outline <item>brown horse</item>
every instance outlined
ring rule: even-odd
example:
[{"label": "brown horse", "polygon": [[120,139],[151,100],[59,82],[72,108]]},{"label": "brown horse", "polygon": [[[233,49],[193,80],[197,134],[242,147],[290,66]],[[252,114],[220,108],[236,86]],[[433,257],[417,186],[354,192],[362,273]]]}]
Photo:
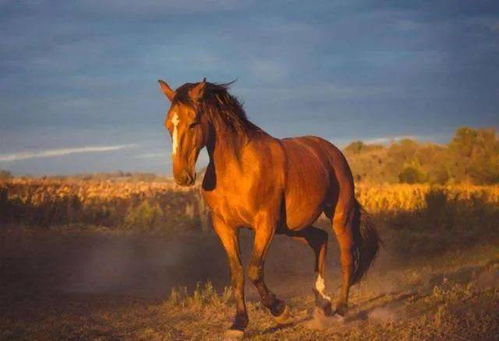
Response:
[{"label": "brown horse", "polygon": [[[264,281],[264,261],[269,246],[275,234],[283,234],[308,244],[315,252],[315,270],[317,275],[314,290],[317,305],[327,317],[335,313],[343,316],[346,312],[350,286],[358,282],[369,268],[378,250],[379,239],[376,230],[360,218],[362,210],[354,195],[354,184],[350,168],[340,150],[326,140],[314,136],[280,139],[274,138],[248,120],[240,102],[227,91],[229,84],[215,84],[204,81],[197,83],[186,83],[174,91],[163,81],[159,81],[162,90],[172,104],[166,116],[165,125],[172,137],[173,174],[177,184],[187,186],[195,183],[195,164],[200,150],[206,146],[210,160],[202,184],[203,197],[211,211],[213,227],[219,237],[228,256],[237,311],[229,335],[242,334],[248,323],[244,294],[244,274],[240,259],[238,231],[242,227],[252,228],[255,235],[253,249],[247,275],[258,291],[264,305],[278,321],[282,321],[287,315],[287,305],[269,290]],[[323,211],[330,220],[340,248],[342,273],[342,287],[334,311],[325,290],[325,275],[328,233],[312,225]]]}]

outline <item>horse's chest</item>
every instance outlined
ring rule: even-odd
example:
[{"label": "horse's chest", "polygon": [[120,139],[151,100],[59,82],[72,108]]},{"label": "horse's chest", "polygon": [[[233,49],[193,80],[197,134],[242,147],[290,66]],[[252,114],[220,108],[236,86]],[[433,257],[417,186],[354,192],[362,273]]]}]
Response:
[{"label": "horse's chest", "polygon": [[228,191],[214,190],[212,191],[203,191],[204,199],[211,212],[219,217],[223,218],[224,221],[233,225],[243,225],[250,226],[252,223],[254,209],[252,209],[253,204],[251,198],[243,193],[231,190]]},{"label": "horse's chest", "polygon": [[272,214],[280,210],[280,200],[282,200],[282,186],[269,175],[265,177],[258,174],[253,174],[249,171],[245,174],[241,174],[231,180],[227,177],[219,177],[216,185],[212,188],[203,187],[203,194],[206,202],[212,213],[220,217],[225,221],[236,226],[254,227],[255,222],[254,220],[258,213],[265,212]]}]

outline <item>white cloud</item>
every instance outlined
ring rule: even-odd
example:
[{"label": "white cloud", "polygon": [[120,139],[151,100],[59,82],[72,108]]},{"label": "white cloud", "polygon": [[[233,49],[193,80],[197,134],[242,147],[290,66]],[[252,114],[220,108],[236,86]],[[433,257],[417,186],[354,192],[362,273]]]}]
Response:
[{"label": "white cloud", "polygon": [[86,146],[82,147],[70,148],[52,149],[32,152],[30,151],[7,154],[0,154],[0,162],[11,162],[21,160],[37,158],[45,158],[63,156],[71,154],[81,153],[85,153],[106,152],[119,150],[129,148],[135,147],[135,144],[127,144],[123,145],[103,146]]},{"label": "white cloud", "polygon": [[136,158],[164,158],[168,157],[168,153],[167,152],[161,153],[157,152],[159,153],[145,153],[136,155]]},{"label": "white cloud", "polygon": [[404,139],[419,140],[422,138],[417,136],[411,135],[403,135],[401,136],[390,136],[374,138],[365,140],[364,142],[368,144],[385,144],[387,143],[399,141]]}]

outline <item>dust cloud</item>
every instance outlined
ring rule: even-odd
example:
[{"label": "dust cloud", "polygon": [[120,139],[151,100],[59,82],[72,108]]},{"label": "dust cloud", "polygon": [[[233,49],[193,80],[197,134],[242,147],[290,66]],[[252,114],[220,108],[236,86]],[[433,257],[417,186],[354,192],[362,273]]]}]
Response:
[{"label": "dust cloud", "polygon": [[[1,232],[0,241],[0,302],[3,306],[29,304],[52,305],[65,298],[85,297],[104,298],[125,296],[153,302],[165,301],[173,288],[185,287],[191,292],[200,283],[211,281],[216,290],[221,291],[231,283],[225,253],[214,232],[185,234],[168,238],[149,235],[126,235],[113,233],[89,231],[12,230]],[[307,246],[282,236],[276,236],[269,251],[266,262],[266,283],[278,296],[287,297],[302,293],[311,294],[314,281],[314,262],[312,250]],[[248,230],[243,230],[240,237],[243,264],[247,264],[251,254],[253,234]],[[338,278],[337,259],[334,248],[329,257],[331,278]],[[246,280],[248,300],[258,300],[256,289]]]},{"label": "dust cloud", "polygon": [[[194,233],[168,238],[154,236],[117,234],[101,232],[22,231],[18,232],[3,232],[0,236],[0,307],[0,314],[25,314],[27,310],[40,315],[46,306],[52,309],[59,306],[64,299],[85,301],[88,297],[101,298],[106,302],[115,297],[130,297],[147,302],[160,303],[166,300],[173,288],[184,287],[191,291],[200,283],[210,281],[217,290],[221,291],[231,283],[225,253],[214,233]],[[405,318],[406,314],[402,303],[413,295],[425,295],[436,285],[443,283],[447,280],[462,281],[476,280],[477,286],[485,288],[496,287],[498,282],[497,263],[487,267],[462,267],[454,271],[436,273],[428,272],[424,277],[405,271],[398,258],[383,248],[378,259],[365,280],[351,289],[352,301],[362,302],[359,306],[370,308],[358,312],[344,321],[332,320],[317,315],[311,320],[309,328],[318,329],[327,327],[331,324],[349,323],[361,320],[389,323]],[[312,296],[312,288],[314,281],[314,260],[312,250],[307,246],[283,236],[276,236],[269,250],[266,262],[265,273],[267,286],[283,299],[304,299]],[[338,251],[334,237],[330,235],[327,278],[327,291],[334,297],[340,286],[340,270],[338,264]],[[242,263],[247,264],[250,258],[253,234],[245,229],[241,234]],[[256,291],[247,280],[247,300],[258,301]],[[362,297],[373,297],[381,303],[371,304]],[[19,309],[7,309],[14,305]]]}]

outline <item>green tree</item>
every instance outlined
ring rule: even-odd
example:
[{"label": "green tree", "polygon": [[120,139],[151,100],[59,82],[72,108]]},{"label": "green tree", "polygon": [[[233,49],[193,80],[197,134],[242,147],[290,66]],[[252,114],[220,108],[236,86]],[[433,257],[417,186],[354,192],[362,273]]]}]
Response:
[{"label": "green tree", "polygon": [[409,165],[409,166],[404,167],[404,169],[398,174],[399,182],[404,183],[413,184],[418,183],[422,183],[426,182],[427,178],[426,174],[418,167],[413,165]]},{"label": "green tree", "polygon": [[366,145],[364,142],[360,141],[353,141],[355,142],[351,142],[348,146],[346,146],[344,150],[346,154],[358,154],[362,152],[365,149]]},{"label": "green tree", "polygon": [[479,184],[487,184],[499,182],[499,144],[494,129],[475,129],[467,127],[462,127],[457,130],[449,146],[449,167],[451,171],[451,177],[457,182],[471,182]]}]

